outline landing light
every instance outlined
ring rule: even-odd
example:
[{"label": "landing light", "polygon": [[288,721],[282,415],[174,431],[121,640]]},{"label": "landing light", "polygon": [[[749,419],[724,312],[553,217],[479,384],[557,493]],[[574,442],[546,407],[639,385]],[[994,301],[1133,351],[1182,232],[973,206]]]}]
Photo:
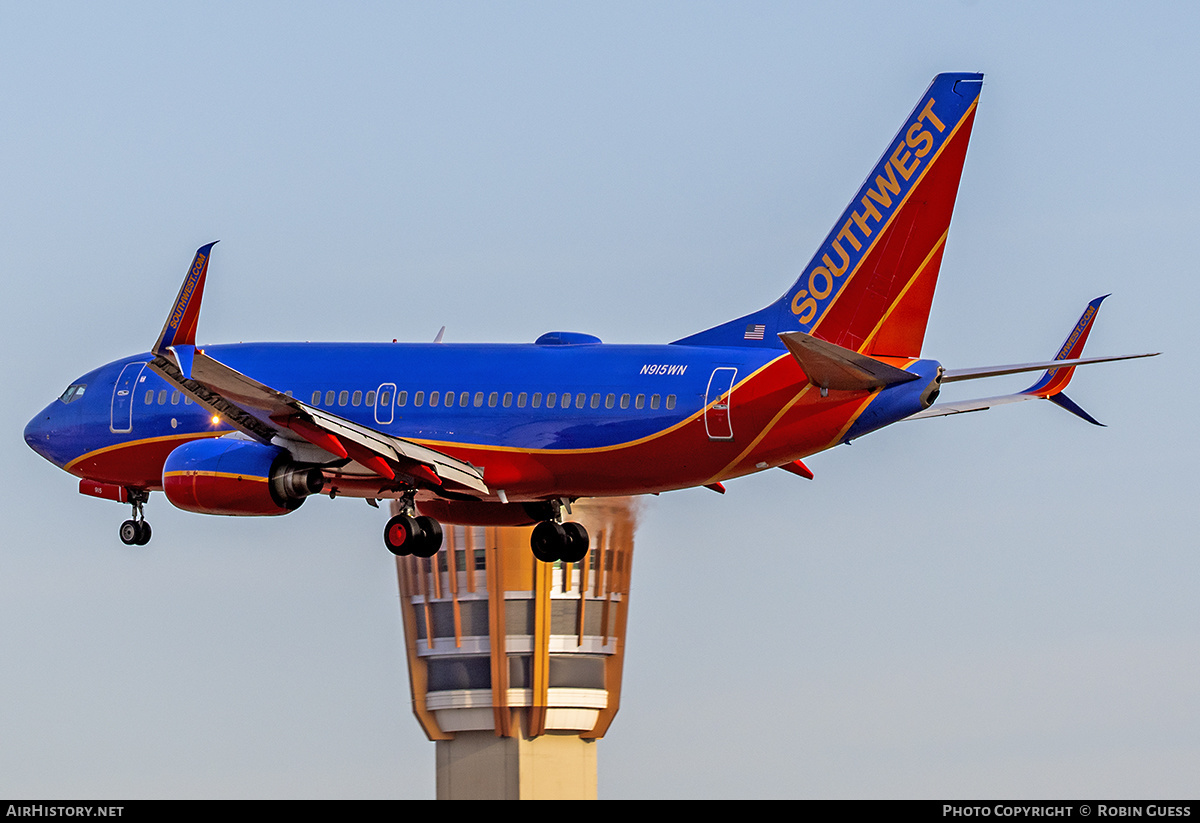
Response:
[{"label": "landing light", "polygon": [[219,424],[220,423],[220,419],[219,415],[213,415],[211,419],[211,422],[214,426]]}]

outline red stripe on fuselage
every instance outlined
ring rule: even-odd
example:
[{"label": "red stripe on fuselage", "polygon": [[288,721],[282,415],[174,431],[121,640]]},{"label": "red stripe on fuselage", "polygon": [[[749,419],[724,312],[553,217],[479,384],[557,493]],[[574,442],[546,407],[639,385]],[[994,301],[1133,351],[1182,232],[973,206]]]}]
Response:
[{"label": "red stripe on fuselage", "polygon": [[193,433],[135,440],[107,447],[84,454],[64,466],[65,470],[82,478],[117,484],[127,487],[154,490],[162,490],[162,470],[167,457],[174,449],[186,442],[228,434],[228,430],[215,432]]},{"label": "red stripe on fuselage", "polygon": [[702,412],[662,433],[627,444],[602,449],[520,451],[503,448],[485,448],[442,441],[424,444],[485,468],[485,477],[506,478],[507,486],[488,481],[493,490],[501,487],[511,500],[551,496],[582,496],[635,494],[683,488],[749,474],[760,468],[758,464],[779,465],[831,447],[865,407],[869,393],[832,391],[823,399],[817,391],[804,391],[808,379],[791,356],[781,356],[733,389],[730,413],[734,434],[732,441],[709,440]]}]

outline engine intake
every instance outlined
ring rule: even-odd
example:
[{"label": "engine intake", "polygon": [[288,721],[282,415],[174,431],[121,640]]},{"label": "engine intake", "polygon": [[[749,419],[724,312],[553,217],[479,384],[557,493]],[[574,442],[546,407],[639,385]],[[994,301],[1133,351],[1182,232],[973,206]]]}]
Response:
[{"label": "engine intake", "polygon": [[163,469],[163,489],[170,502],[178,508],[198,513],[243,516],[267,516],[285,514],[298,508],[307,496],[320,492],[325,484],[319,467],[294,462],[286,449],[251,441],[220,438],[216,440],[198,440],[181,445],[169,454]]}]

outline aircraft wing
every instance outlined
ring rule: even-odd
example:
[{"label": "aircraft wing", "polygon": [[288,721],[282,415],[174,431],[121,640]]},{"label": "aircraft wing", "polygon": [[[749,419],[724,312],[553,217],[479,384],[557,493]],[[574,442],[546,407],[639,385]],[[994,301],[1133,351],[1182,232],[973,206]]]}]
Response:
[{"label": "aircraft wing", "polygon": [[441,452],[320,410],[274,389],[214,359],[195,346],[195,336],[209,257],[215,241],[198,249],[155,347],[150,367],[189,396],[249,436],[267,444],[277,439],[314,445],[331,455],[331,461],[354,461],[385,480],[440,490],[450,487],[488,494],[480,469]]},{"label": "aircraft wing", "polygon": [[382,432],[314,407],[266,385],[205,354],[202,349],[187,345],[169,347],[149,364],[152,369],[251,437],[266,442],[278,439],[310,443],[329,453],[332,460],[352,460],[388,480],[399,480],[426,487],[441,488],[447,485],[486,494],[488,490],[480,469],[436,450]]},{"label": "aircraft wing", "polygon": [[910,416],[906,420],[943,416],[983,410],[996,406],[1033,399],[1046,399],[1095,425],[1104,426],[1062,393],[1072,378],[1075,366],[1155,356],[1159,353],[1081,358],[1082,351],[1101,303],[1108,294],[1090,302],[1074,328],[1060,348],[1054,359],[1046,362],[1019,364],[972,369],[947,370],[942,373],[942,383],[1034,371],[1046,369],[1038,381],[1024,391],[1012,394],[937,404]]}]

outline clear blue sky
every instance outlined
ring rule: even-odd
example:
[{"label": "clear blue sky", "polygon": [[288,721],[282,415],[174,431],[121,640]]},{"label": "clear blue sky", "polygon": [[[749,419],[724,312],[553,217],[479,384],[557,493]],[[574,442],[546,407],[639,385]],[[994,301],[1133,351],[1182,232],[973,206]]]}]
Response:
[{"label": "clear blue sky", "polygon": [[[280,520],[201,518],[152,499],[153,544],[132,550],[116,539],[126,508],[77,494],[75,481],[23,445],[23,424],[83,371],[151,345],[196,246],[216,238],[200,341],[429,339],[527,341],[550,329],[586,330],[612,342],[665,342],[767,304],[792,280],[937,71],[985,71],[986,79],[924,351],[953,368],[1049,357],[1090,298],[1108,292],[1088,353],[1167,352],[1154,360],[1095,367],[1078,374],[1070,396],[1109,426],[1094,428],[1044,402],[902,425],[811,459],[813,483],[779,471],[730,483],[724,498],[702,489],[649,499],[638,536],[623,708],[599,750],[601,797],[1194,797],[1200,761],[1196,402],[1194,225],[1197,217],[1197,9],[1182,3],[489,3],[6,3],[0,5],[0,318],[4,326],[0,572],[0,797],[433,797],[434,751],[411,716],[392,561],[381,545],[382,514],[355,500],[317,500]],[[954,397],[1024,388],[1018,378],[957,390]]]}]

